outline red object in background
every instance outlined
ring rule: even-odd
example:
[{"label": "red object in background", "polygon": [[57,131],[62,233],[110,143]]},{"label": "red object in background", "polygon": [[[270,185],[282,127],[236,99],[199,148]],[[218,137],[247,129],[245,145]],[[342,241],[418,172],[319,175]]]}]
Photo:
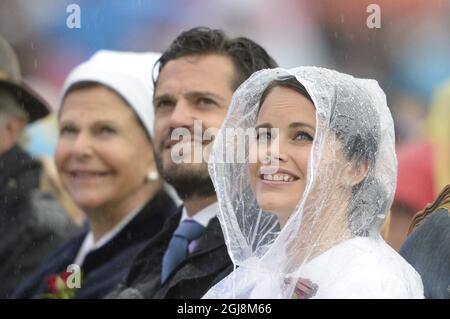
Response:
[{"label": "red object in background", "polygon": [[416,212],[423,209],[429,203],[433,202],[436,196],[433,177],[434,173],[433,164],[433,148],[432,144],[426,141],[419,141],[402,145],[397,148],[398,170],[397,187],[394,201],[401,204],[406,205],[411,208]]}]

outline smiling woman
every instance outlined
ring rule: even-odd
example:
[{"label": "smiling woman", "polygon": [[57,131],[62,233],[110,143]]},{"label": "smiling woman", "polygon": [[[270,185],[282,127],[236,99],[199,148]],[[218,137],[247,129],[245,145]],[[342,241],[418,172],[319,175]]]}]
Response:
[{"label": "smiling woman", "polygon": [[157,170],[152,146],[153,112],[151,105],[153,90],[151,79],[152,66],[160,55],[151,53],[133,53],[100,51],[88,61],[75,68],[68,77],[64,85],[61,104],[58,115],[59,127],[59,137],[55,157],[56,164],[62,183],[74,201],[86,214],[88,222],[85,231],[71,240],[51,257],[36,275],[17,292],[16,297],[40,297],[48,295],[45,278],[53,274],[61,273],[71,264],[77,264],[81,269],[83,276],[81,287],[73,295],[77,298],[100,298],[109,293],[127,273],[130,263],[146,242],[160,230],[166,218],[176,211],[175,202],[163,191],[162,182]]},{"label": "smiling woman", "polygon": [[146,132],[128,103],[113,90],[103,85],[89,82],[79,82],[82,84],[73,86],[67,92],[60,113],[60,135],[55,157],[56,163],[63,183],[75,201],[89,216],[95,241],[121,220],[126,214],[148,198],[160,188],[159,180],[150,183],[145,179],[148,173],[156,170],[152,149]]},{"label": "smiling woman", "polygon": [[[267,155],[270,166],[260,161],[249,164],[251,185],[259,206],[266,211],[276,211],[283,226],[297,204],[306,187],[307,166],[313,138],[315,134],[315,124],[316,120],[315,109],[311,99],[301,93],[300,89],[294,90],[295,86],[289,86],[291,82],[281,82],[268,87],[261,98],[261,106],[256,124],[257,131],[261,128],[277,128],[278,135],[274,136],[270,134],[257,135],[258,140],[267,140],[269,147],[272,143],[276,143],[277,147],[271,148]],[[265,158],[260,155],[256,158]]]},{"label": "smiling woman", "polygon": [[[282,68],[259,71],[242,84],[234,94],[227,116],[214,144],[209,165],[210,174],[217,192],[220,211],[219,217],[231,258],[238,268],[209,291],[205,298],[307,298],[423,298],[423,286],[419,275],[405,260],[388,246],[380,236],[380,227],[391,204],[395,187],[396,165],[393,121],[383,92],[375,80],[358,79],[335,71],[313,67],[300,67],[287,70]],[[225,129],[256,128],[258,142],[263,140],[278,147],[260,148],[250,144],[247,151],[248,159],[255,148],[264,155],[265,161],[225,164],[218,161],[217,153],[229,142]]]}]

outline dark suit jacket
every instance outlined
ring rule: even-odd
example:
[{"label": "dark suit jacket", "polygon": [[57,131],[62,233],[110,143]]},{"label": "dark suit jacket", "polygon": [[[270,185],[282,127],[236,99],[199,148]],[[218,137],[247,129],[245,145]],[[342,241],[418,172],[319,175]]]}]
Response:
[{"label": "dark suit jacket", "polygon": [[[176,212],[176,206],[169,196],[162,192],[154,197],[112,240],[103,246],[91,252],[87,255],[81,268],[83,277],[80,288],[75,295],[76,298],[101,298],[115,288],[128,272],[132,260],[150,239],[160,230],[168,216]],[[49,275],[55,274],[65,271],[67,266],[73,263],[87,233],[88,228],[80,234],[76,236],[53,254],[39,271],[16,291],[14,298],[38,298],[47,292],[47,279]]]},{"label": "dark suit jacket", "polygon": [[178,226],[181,216],[181,211],[177,214],[169,218],[161,232],[153,238],[135,260],[125,281],[108,298],[182,298],[200,298],[215,284],[231,272],[234,267],[228,255],[221,228],[217,217],[213,218],[208,225],[205,231],[200,237],[196,248],[173,272],[163,285],[161,282],[162,259],[173,233]]}]

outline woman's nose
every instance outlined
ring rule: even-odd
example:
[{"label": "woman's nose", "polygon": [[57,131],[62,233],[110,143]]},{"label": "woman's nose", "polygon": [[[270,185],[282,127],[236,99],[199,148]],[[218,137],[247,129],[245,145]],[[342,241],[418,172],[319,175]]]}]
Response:
[{"label": "woman's nose", "polygon": [[286,162],[288,157],[286,151],[285,153],[285,148],[279,136],[278,136],[271,140],[271,144],[267,146],[267,157],[268,161],[272,163],[277,162]]},{"label": "woman's nose", "polygon": [[83,133],[79,133],[76,138],[73,145],[71,150],[72,155],[76,157],[81,158],[89,157],[92,153],[92,141],[88,134]]}]

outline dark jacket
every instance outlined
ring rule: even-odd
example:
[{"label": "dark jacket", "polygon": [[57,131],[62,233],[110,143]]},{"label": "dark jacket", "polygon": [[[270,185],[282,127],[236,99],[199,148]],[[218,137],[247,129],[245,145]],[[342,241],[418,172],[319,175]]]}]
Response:
[{"label": "dark jacket", "polygon": [[[151,200],[144,207],[114,238],[103,246],[87,254],[81,267],[82,275],[81,288],[77,289],[75,298],[101,298],[115,288],[128,272],[131,262],[137,254],[152,237],[160,230],[168,216],[176,212],[176,207],[173,201],[166,193],[160,192]],[[67,266],[73,263],[88,231],[88,226],[85,231],[71,240],[52,255],[38,272],[28,281],[23,284],[15,293],[14,298],[41,298],[47,291],[47,279],[49,275],[56,274],[66,271]]]},{"label": "dark jacket", "polygon": [[181,298],[191,299],[200,298],[215,284],[231,272],[233,268],[224,240],[222,231],[217,217],[213,218],[209,223],[204,233],[200,236],[196,250],[189,254],[186,260],[179,265],[165,283],[161,285],[161,273],[163,256],[171,238],[181,219],[181,211],[178,214],[169,218],[160,233],[153,238],[135,260],[126,279],[108,298],[155,298],[159,299],[166,298],[176,299]]},{"label": "dark jacket", "polygon": [[421,276],[424,286],[424,292],[425,298],[438,299],[450,299],[450,184],[441,193],[436,200],[413,218],[412,225],[414,228],[401,248],[399,253],[412,265]]},{"label": "dark jacket", "polygon": [[37,270],[48,255],[75,233],[76,228],[66,213],[51,195],[38,191],[41,171],[41,164],[32,158],[17,145],[0,156],[0,298],[10,298],[18,284]]}]

